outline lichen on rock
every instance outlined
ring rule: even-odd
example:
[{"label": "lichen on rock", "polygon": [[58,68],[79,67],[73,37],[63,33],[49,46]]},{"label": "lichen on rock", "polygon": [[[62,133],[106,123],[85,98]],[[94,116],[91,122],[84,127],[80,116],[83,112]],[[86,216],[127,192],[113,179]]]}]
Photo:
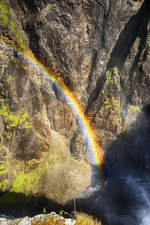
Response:
[{"label": "lichen on rock", "polygon": [[[149,7],[149,1],[100,1],[89,0],[77,1],[52,1],[38,0],[32,1],[6,1],[0,0],[0,131],[0,191],[7,191],[36,196],[43,195],[49,199],[62,204],[80,195],[92,182],[90,165],[85,162],[86,142],[76,120],[76,116],[71,110],[64,97],[53,81],[47,82],[41,70],[36,68],[29,56],[33,56],[49,71],[53,71],[57,79],[61,79],[67,87],[77,98],[82,106],[83,110],[89,118],[94,129],[99,143],[105,149],[113,139],[130,125],[145,104],[149,103],[150,80]],[[2,200],[15,201],[10,196],[6,195]]]}]

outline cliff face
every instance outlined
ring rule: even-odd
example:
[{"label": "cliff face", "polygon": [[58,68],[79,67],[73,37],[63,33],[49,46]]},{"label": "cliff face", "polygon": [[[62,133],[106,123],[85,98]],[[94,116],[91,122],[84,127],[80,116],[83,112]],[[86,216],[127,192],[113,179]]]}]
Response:
[{"label": "cliff face", "polygon": [[19,1],[12,7],[20,13],[20,20],[23,25],[23,31],[27,34],[29,47],[40,60],[55,71],[60,74],[66,84],[76,95],[90,118],[92,123],[96,129],[102,146],[105,146],[116,134],[122,130],[123,125],[123,121],[130,110],[129,105],[136,106],[140,108],[149,101],[148,95],[149,91],[148,78],[149,72],[148,63],[149,59],[148,55],[149,49],[149,1],[108,1],[104,3],[103,1],[78,1],[34,1],[31,5],[25,2]]},{"label": "cliff face", "polygon": [[64,203],[80,194],[91,182],[91,173],[90,166],[84,161],[85,145],[75,119],[68,105],[56,87],[47,82],[40,72],[29,62],[12,50],[9,46],[25,46],[47,67],[56,73],[76,96],[95,129],[100,145],[104,148],[122,131],[134,120],[142,107],[149,102],[150,76],[150,13],[150,4],[148,0],[143,1],[93,0],[49,0],[36,0],[32,1],[18,0],[14,1],[8,0],[0,1],[0,60],[1,64],[0,69],[0,153],[1,159],[0,170],[1,190],[29,194],[43,194],[50,199],[60,203]]}]

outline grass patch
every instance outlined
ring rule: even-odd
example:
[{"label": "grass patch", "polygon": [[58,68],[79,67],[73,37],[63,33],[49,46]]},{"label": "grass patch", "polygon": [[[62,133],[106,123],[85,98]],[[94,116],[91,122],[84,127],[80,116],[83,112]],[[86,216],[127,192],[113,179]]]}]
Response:
[{"label": "grass patch", "polygon": [[53,218],[52,218],[47,222],[43,222],[37,221],[32,223],[31,225],[64,225],[66,224],[61,221],[63,220],[57,220],[57,221]]},{"label": "grass patch", "polygon": [[37,194],[41,185],[41,179],[43,172],[43,168],[40,166],[39,166],[31,172],[30,173],[26,173],[23,171],[19,173],[13,182],[11,187],[10,192],[23,193],[26,195],[30,195],[31,193],[33,194]]},{"label": "grass patch", "polygon": [[[74,225],[101,225],[101,223],[94,219],[90,216],[84,213],[75,213],[76,221]],[[64,225],[66,224],[64,220],[63,222],[63,219],[60,218],[60,219],[54,216],[54,217],[48,219],[46,218],[44,222],[42,217],[41,221],[40,219],[35,221],[33,221],[31,225]]]},{"label": "grass patch", "polygon": [[75,214],[76,218],[76,222],[75,225],[101,225],[101,223],[94,219],[90,216],[84,213],[77,213]]}]

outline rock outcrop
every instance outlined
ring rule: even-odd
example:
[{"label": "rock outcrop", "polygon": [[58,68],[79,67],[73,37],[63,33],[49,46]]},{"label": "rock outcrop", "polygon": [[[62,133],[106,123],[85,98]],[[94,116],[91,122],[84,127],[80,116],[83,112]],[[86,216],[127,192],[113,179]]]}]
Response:
[{"label": "rock outcrop", "polygon": [[[148,66],[149,56],[149,1],[114,1],[116,0],[104,2],[100,0],[98,1],[87,0],[79,1],[36,1],[30,5],[25,2],[16,1],[12,7],[20,16],[20,20],[23,25],[22,28],[28,38],[28,45],[35,55],[45,64],[51,68],[61,76],[66,84],[76,95],[90,118],[92,123],[96,129],[101,144],[104,148],[124,127],[124,123],[134,106],[141,108],[144,104],[148,103],[149,99],[148,95],[149,91],[149,70]],[[78,136],[75,131],[74,142]],[[76,152],[76,146],[71,150]]]},{"label": "rock outcrop", "polygon": [[75,225],[76,222],[75,219],[68,218],[68,219],[56,214],[55,212],[51,212],[50,214],[46,214],[46,215],[43,214],[32,217],[26,217],[14,219],[4,218],[0,217],[0,224],[3,225],[37,225],[51,224],[70,225]]},{"label": "rock outcrop", "polygon": [[[57,75],[77,98],[93,125],[99,143],[103,149],[122,131],[127,129],[145,104],[149,103],[150,83],[150,5],[149,0],[110,0],[106,1],[100,0],[48,0],[36,0],[32,1],[18,0],[0,0],[0,121],[0,190],[21,193],[28,195],[43,195],[52,200],[62,204],[80,195],[91,183],[91,166],[85,162],[84,157],[86,150],[85,140],[76,120],[69,106],[57,87],[48,82],[35,67],[32,63],[27,60],[16,51],[14,47],[22,53],[24,48],[35,55],[38,60]],[[4,195],[0,204],[7,200]]]}]

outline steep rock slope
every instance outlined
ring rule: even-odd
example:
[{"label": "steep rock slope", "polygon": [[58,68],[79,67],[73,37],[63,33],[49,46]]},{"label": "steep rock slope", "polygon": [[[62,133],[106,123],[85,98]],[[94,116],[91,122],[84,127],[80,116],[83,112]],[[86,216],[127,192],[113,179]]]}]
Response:
[{"label": "steep rock slope", "polygon": [[148,0],[143,1],[113,0],[106,1],[100,0],[70,0],[64,1],[52,0],[16,1],[8,0],[0,1],[0,34],[1,38],[0,53],[1,62],[0,73],[0,131],[1,167],[0,171],[1,190],[28,194],[43,194],[50,199],[60,203],[64,203],[80,194],[91,182],[91,173],[90,166],[84,161],[85,143],[82,139],[82,134],[68,105],[56,87],[47,82],[40,72],[30,63],[18,55],[10,46],[16,46],[21,49],[25,46],[34,53],[39,60],[57,74],[58,78],[62,78],[66,85],[77,97],[84,110],[89,117],[99,141],[103,148],[133,121],[141,107],[149,102],[150,46],[150,29],[149,18],[150,4]]},{"label": "steep rock slope", "polygon": [[[25,1],[19,1],[11,7],[17,8],[20,13],[20,19],[23,25],[23,29],[27,34],[29,38],[29,45],[33,52],[48,66],[60,74],[67,86],[75,93],[97,130],[97,134],[100,138],[101,144],[105,146],[108,140],[110,141],[116,134],[122,130],[124,117],[126,117],[130,105],[138,106],[139,108],[148,102],[149,85],[145,78],[148,79],[149,69],[146,65],[148,64],[149,46],[149,1],[105,1],[79,0],[77,1],[34,1],[31,5]],[[147,90],[147,97],[143,97],[143,89]],[[141,81],[139,77],[143,77]],[[75,140],[77,136],[75,132]]]},{"label": "steep rock slope", "polygon": [[[2,52],[1,63],[1,97],[0,99],[1,109],[0,113],[1,119],[1,190],[9,190],[13,192],[29,194],[36,194],[40,193],[51,199],[60,203],[64,203],[68,200],[73,198],[86,188],[90,183],[90,166],[86,164],[83,160],[78,161],[71,157],[70,148],[70,141],[69,137],[72,128],[69,124],[68,131],[65,136],[61,134],[61,129],[63,131],[65,119],[61,120],[57,116],[55,123],[59,125],[60,133],[56,132],[51,125],[51,121],[48,116],[48,112],[51,111],[50,117],[56,116],[59,110],[62,111],[61,115],[67,116],[67,120],[74,120],[69,110],[61,98],[57,100],[57,97],[51,87],[34,67],[18,58],[16,59],[8,47],[3,44],[1,46]],[[80,174],[78,169],[78,168],[80,168]],[[44,102],[47,100],[47,104]]]}]

